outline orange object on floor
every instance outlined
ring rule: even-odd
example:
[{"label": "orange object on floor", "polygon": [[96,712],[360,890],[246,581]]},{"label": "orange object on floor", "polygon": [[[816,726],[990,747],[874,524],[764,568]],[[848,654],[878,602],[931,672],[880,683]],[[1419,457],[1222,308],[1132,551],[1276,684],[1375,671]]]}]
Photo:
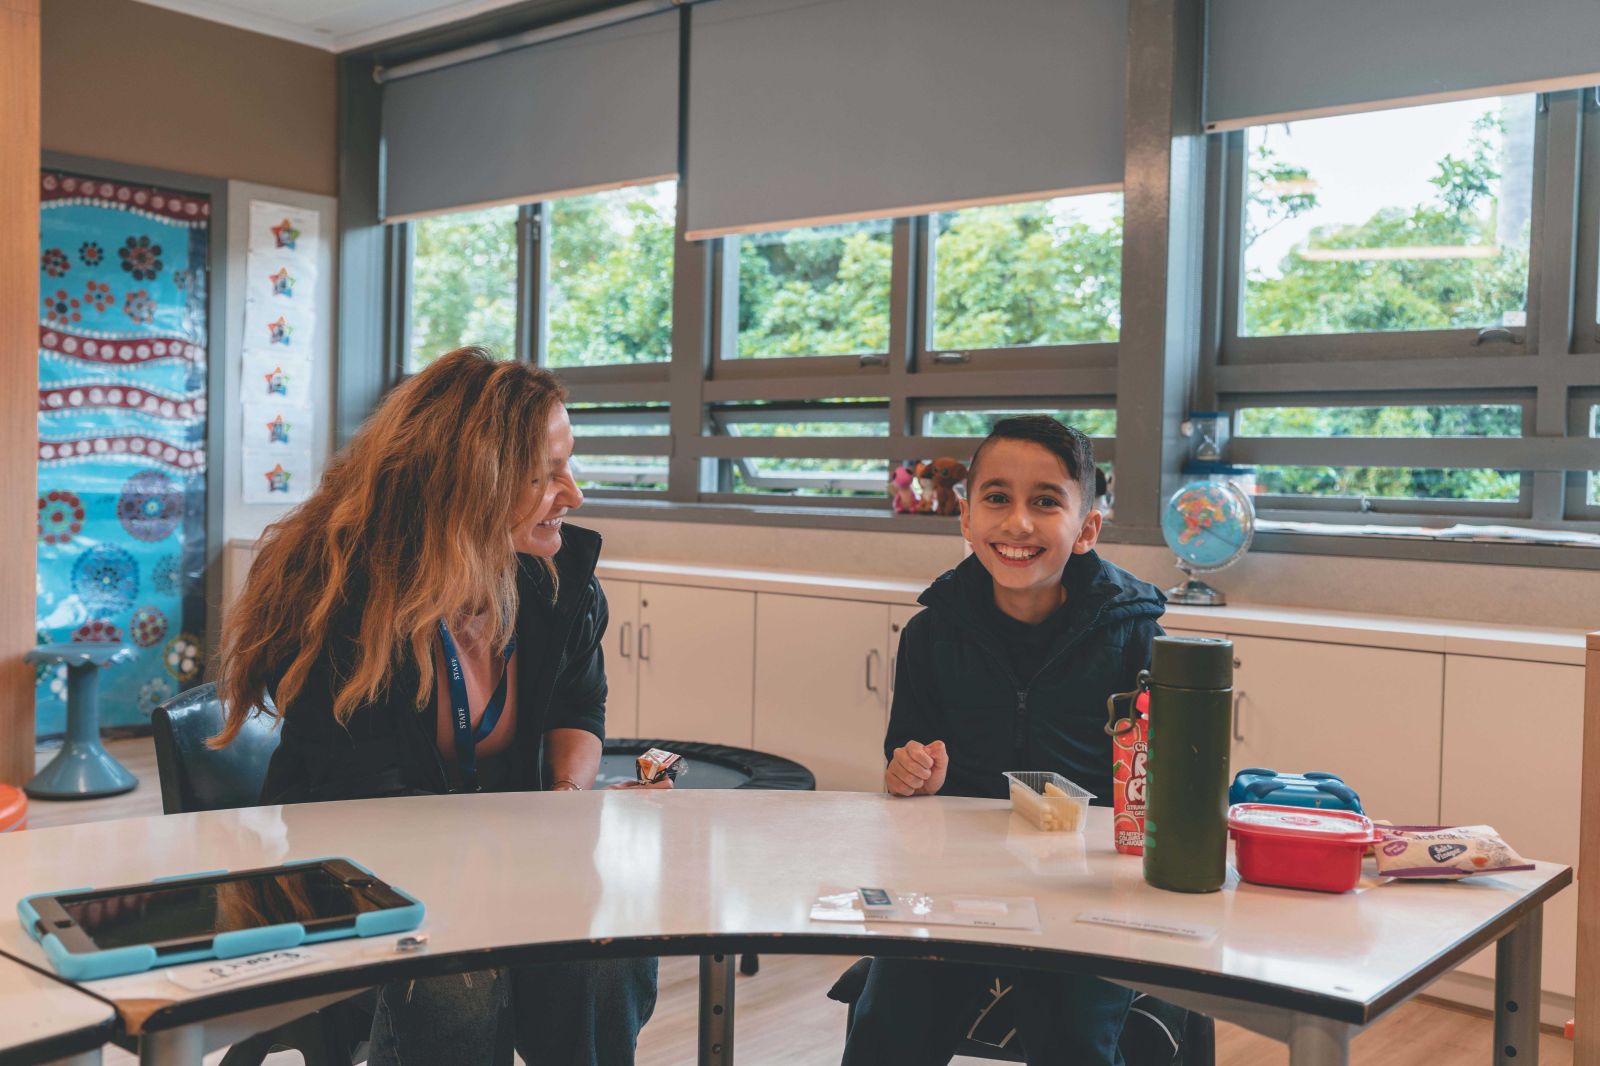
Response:
[{"label": "orange object on floor", "polygon": [[0,832],[26,830],[27,800],[21,789],[12,786],[0,784]]}]

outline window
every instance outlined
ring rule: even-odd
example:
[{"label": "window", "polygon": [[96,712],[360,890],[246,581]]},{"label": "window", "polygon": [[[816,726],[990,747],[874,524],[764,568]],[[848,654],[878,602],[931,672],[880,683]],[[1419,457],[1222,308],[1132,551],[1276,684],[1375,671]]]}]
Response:
[{"label": "window", "polygon": [[506,359],[515,355],[517,316],[517,207],[510,206],[424,218],[410,225],[410,334],[403,365],[407,374],[422,369],[440,355],[467,344],[482,344]]},{"label": "window", "polygon": [[1021,415],[1045,414],[1094,438],[1113,438],[1116,433],[1116,410],[1112,408],[1090,408],[1068,409],[1034,407],[1000,409],[965,409],[931,410],[924,413],[924,433],[929,436],[952,437],[982,437],[991,432],[996,423],[1004,419]]},{"label": "window", "polygon": [[886,353],[889,341],[892,249],[891,224],[885,220],[804,228],[727,239],[728,254],[737,260],[737,304],[735,357],[742,359]]},{"label": "window", "polygon": [[[666,491],[669,473],[666,451],[670,443],[669,409],[664,405],[571,402],[568,407],[577,444],[570,463],[579,487],[588,493],[612,490],[629,493]],[[640,454],[629,454],[626,449],[641,445]]]},{"label": "window", "polygon": [[663,182],[554,201],[549,206],[543,240],[549,245],[544,270],[545,328],[542,339],[547,367],[558,368],[666,361],[671,355],[672,285],[676,182]]},{"label": "window", "polygon": [[978,349],[1116,341],[1119,335],[1121,298],[1122,194],[1111,193],[1056,198],[1047,201],[979,207],[933,215],[930,227],[934,269],[932,347],[939,349]]},{"label": "window", "polygon": [[1507,404],[1474,405],[1394,405],[1299,407],[1246,407],[1238,411],[1238,435],[1245,437],[1295,437],[1454,438],[1517,437],[1522,435],[1522,406]]},{"label": "window", "polygon": [[[879,438],[888,436],[886,409],[883,400],[863,399],[794,407],[770,405],[725,408],[713,411],[713,422],[726,436],[751,440],[746,454],[728,462],[726,473],[729,490],[736,493],[783,493],[805,496],[882,498],[889,473],[888,458],[859,458],[796,454],[813,448],[819,452],[829,450],[821,441],[847,443],[841,438]],[[784,441],[782,448],[765,446],[761,441]]]},{"label": "window", "polygon": [[1518,473],[1489,469],[1442,469],[1310,466],[1260,466],[1255,469],[1257,492],[1265,495],[1361,499],[1449,500],[1515,502],[1520,496],[1521,477]]},{"label": "window", "polygon": [[1533,163],[1534,99],[1531,95],[1470,101],[1256,127],[1246,131],[1241,337],[1525,326]]}]

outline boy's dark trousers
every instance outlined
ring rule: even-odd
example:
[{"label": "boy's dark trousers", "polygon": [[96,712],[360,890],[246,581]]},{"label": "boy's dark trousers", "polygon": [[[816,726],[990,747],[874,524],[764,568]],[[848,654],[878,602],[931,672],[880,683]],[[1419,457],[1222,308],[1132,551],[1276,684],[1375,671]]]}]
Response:
[{"label": "boy's dark trousers", "polygon": [[918,959],[875,958],[854,1013],[841,1066],[944,1066],[976,1018],[984,990],[998,978],[1013,987],[1005,997],[1029,1066],[1123,1066],[1118,1043],[1134,992],[1096,978]]}]

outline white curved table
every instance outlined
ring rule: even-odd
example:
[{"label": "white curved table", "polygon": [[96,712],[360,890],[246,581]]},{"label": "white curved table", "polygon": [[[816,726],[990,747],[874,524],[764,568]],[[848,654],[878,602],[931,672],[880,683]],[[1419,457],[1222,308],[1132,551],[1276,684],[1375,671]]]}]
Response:
[{"label": "white curved table", "polygon": [[98,1050],[111,1036],[116,1015],[110,1003],[78,990],[46,974],[10,959],[0,959],[0,1064],[27,1063],[68,1060],[84,1054],[90,1061],[99,1062]]},{"label": "white curved table", "polygon": [[[332,855],[349,855],[427,903],[427,951],[400,955],[391,937],[315,945],[313,963],[209,995],[182,990],[165,969],[86,985],[116,1005],[124,1032],[140,1038],[146,1062],[198,1061],[198,1054],[360,988],[400,978],[573,957],[722,953],[720,965],[703,964],[701,1062],[732,1063],[732,954],[740,951],[930,956],[1086,972],[1136,986],[1286,1041],[1296,1066],[1345,1062],[1348,1038],[1483,946],[1502,937],[1497,1049],[1521,1046],[1516,1066],[1537,1062],[1539,907],[1572,879],[1568,867],[1542,863],[1533,871],[1446,885],[1391,884],[1337,896],[1237,884],[1208,895],[1169,894],[1144,884],[1140,860],[1113,852],[1108,809],[1092,808],[1084,836],[1038,833],[1010,815],[1004,801],[939,798],[903,800],[875,794],[686,790],[447,796],[274,807],[87,824],[0,836],[0,899],[79,885],[111,885],[213,868],[243,868]],[[808,916],[819,891],[858,886],[1036,898],[1042,931],[820,923]],[[1210,940],[1182,939],[1077,921],[1090,911],[1217,930]],[[0,952],[43,966],[43,955],[9,910],[0,922]]]}]

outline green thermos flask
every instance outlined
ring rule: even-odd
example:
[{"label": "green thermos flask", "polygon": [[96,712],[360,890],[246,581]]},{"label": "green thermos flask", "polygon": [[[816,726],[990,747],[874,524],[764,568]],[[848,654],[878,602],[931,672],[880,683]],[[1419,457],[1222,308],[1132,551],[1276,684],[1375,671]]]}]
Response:
[{"label": "green thermos flask", "polygon": [[1147,683],[1150,691],[1146,807],[1143,862],[1145,880],[1154,887],[1181,892],[1217,892],[1225,882],[1232,697],[1233,644],[1225,639],[1164,636],[1155,638]]}]

